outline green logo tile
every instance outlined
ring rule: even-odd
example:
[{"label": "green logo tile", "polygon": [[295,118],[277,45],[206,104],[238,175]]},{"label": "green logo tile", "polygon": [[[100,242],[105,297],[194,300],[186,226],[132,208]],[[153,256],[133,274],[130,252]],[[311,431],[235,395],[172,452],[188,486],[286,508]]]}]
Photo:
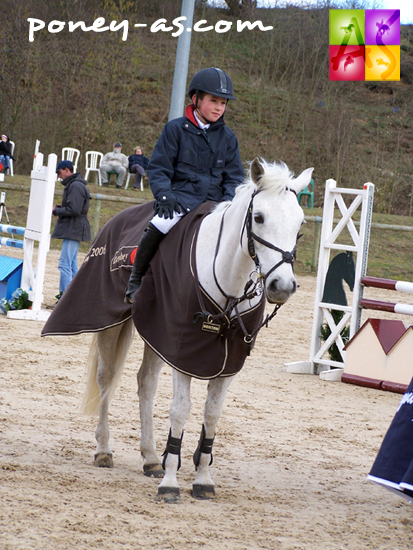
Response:
[{"label": "green logo tile", "polygon": [[329,44],[338,46],[343,45],[365,45],[365,10],[349,10],[331,9],[329,12]]}]

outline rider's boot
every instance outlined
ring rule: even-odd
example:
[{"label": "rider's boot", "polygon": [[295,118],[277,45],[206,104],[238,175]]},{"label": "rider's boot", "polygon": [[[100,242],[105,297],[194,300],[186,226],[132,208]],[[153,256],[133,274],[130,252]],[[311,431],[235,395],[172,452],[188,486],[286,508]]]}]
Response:
[{"label": "rider's boot", "polygon": [[132,303],[135,292],[137,291],[141,284],[141,280],[148,268],[150,263],[156,252],[160,243],[165,236],[165,234],[160,231],[150,222],[147,228],[146,228],[138,245],[136,254],[132,270],[126,291],[124,301],[126,303]]}]

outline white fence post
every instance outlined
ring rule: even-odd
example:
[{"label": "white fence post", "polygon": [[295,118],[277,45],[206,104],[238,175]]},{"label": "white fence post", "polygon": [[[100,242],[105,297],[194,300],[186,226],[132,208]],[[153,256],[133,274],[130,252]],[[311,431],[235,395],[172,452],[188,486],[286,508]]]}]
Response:
[{"label": "white fence post", "polygon": [[[9,310],[7,314],[8,318],[19,319],[46,320],[51,312],[40,309],[44,298],[43,291],[47,254],[50,247],[50,231],[56,176],[57,154],[49,154],[47,167],[43,165],[43,154],[37,152],[31,174],[31,186],[27,222],[24,234],[24,257],[21,286],[29,295],[29,299],[33,302],[31,310]],[[33,254],[35,241],[39,243],[38,247],[36,264],[33,269]]]}]

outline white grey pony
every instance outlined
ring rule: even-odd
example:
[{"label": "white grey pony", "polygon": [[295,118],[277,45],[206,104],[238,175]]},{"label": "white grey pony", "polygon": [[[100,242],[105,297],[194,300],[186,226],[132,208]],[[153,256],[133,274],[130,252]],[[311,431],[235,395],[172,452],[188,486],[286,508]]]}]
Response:
[{"label": "white grey pony", "polygon": [[[237,309],[241,312],[255,305],[263,298],[271,304],[284,304],[297,289],[292,263],[299,231],[304,219],[303,212],[295,196],[309,184],[313,168],[307,169],[295,179],[284,163],[270,163],[256,159],[251,164],[249,176],[244,184],[238,187],[233,201],[221,203],[201,223],[196,248],[196,261],[200,286],[224,309],[228,296],[242,297],[249,282],[256,291],[254,296],[240,301]],[[140,448],[145,475],[162,478],[157,498],[171,503],[180,499],[177,475],[180,464],[180,447],[184,426],[189,416],[191,405],[190,397],[191,377],[173,368],[173,396],[170,411],[170,432],[163,461],[158,457],[154,435],[153,408],[159,374],[165,363],[146,343],[143,360],[137,375],[141,430]],[[84,400],[84,412],[99,415],[96,433],[97,446],[95,456],[95,465],[103,467],[113,467],[113,461],[109,438],[108,409],[122,370],[135,331],[132,319],[94,335],[88,361],[88,380]],[[209,379],[201,437],[194,458],[196,470],[192,493],[196,498],[214,498],[215,492],[210,470],[212,447],[225,396],[233,376]],[[225,221],[220,232],[221,222],[225,214]],[[221,242],[217,251],[218,238]]]}]

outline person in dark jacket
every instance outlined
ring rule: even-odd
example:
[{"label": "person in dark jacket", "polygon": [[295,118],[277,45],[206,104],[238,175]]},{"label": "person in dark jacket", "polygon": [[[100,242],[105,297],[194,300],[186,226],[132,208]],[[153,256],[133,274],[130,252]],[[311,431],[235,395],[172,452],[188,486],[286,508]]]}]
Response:
[{"label": "person in dark jacket", "polygon": [[90,225],[87,217],[91,196],[86,186],[87,183],[80,173],[73,173],[73,165],[71,161],[65,160],[58,163],[56,169],[57,176],[62,180],[61,182],[64,187],[62,204],[54,206],[52,214],[58,217],[57,222],[51,238],[63,239],[62,249],[58,266],[60,273],[60,279],[58,299],[59,299],[68,286],[78,270],[77,257],[80,244],[81,241],[91,241]]},{"label": "person in dark jacket", "polygon": [[142,278],[162,239],[181,218],[205,201],[230,201],[234,197],[236,187],[244,181],[244,173],[239,154],[238,142],[234,133],[225,125],[224,114],[228,99],[234,99],[232,81],[226,73],[217,68],[207,68],[196,73],[189,85],[188,94],[193,103],[186,108],[185,116],[169,121],[165,126],[152,154],[147,170],[150,186],[155,198],[155,214],[144,233],[138,247],[125,296],[125,302],[132,303],[134,294],[140,286]]},{"label": "person in dark jacket", "polygon": [[133,188],[140,188],[141,183],[142,179],[145,175],[145,171],[147,168],[149,163],[149,159],[145,156],[143,154],[141,147],[137,146],[134,150],[134,154],[133,154],[128,157],[129,167],[129,171],[132,175],[134,173],[136,174]]},{"label": "person in dark jacket", "polygon": [[5,175],[9,169],[10,165],[10,158],[12,158],[12,154],[11,149],[12,149],[12,145],[9,138],[6,134],[2,134],[0,142],[0,162],[4,170]]}]

